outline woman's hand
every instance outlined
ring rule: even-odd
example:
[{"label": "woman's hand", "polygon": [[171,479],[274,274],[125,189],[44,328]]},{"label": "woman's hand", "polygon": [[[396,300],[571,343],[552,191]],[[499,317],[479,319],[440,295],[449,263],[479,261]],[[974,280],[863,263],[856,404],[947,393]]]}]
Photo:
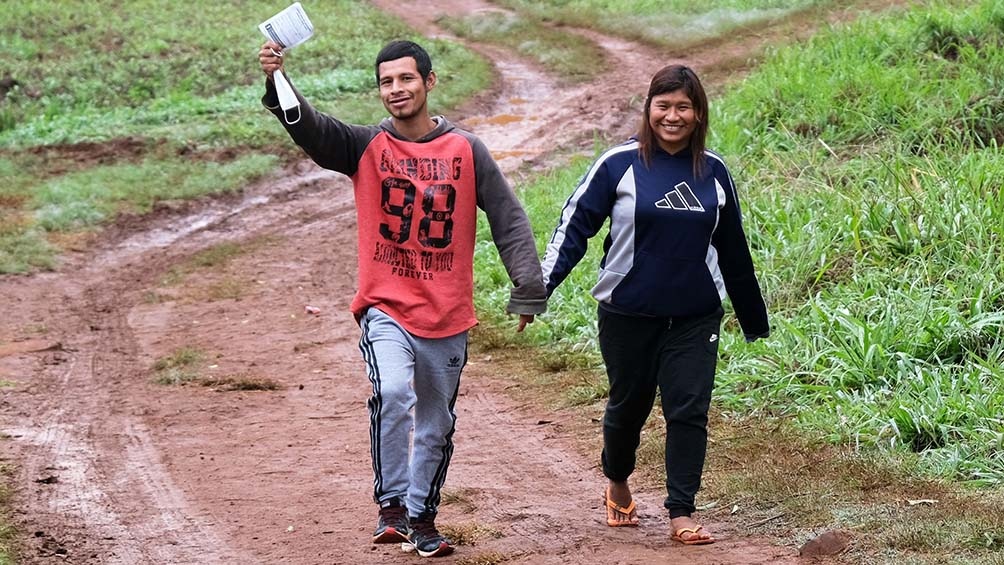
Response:
[{"label": "woman's hand", "polygon": [[520,314],[519,319],[519,323],[517,329],[517,333],[524,331],[527,324],[532,324],[535,318],[535,315]]}]

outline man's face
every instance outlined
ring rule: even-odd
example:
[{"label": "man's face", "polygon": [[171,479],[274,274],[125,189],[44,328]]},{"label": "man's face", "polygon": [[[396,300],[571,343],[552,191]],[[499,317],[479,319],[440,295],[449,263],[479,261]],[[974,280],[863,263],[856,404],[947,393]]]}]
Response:
[{"label": "man's face", "polygon": [[427,93],[435,86],[435,74],[430,72],[429,76],[424,82],[417,68],[417,63],[413,57],[404,57],[381,63],[378,68],[380,96],[384,106],[391,115],[400,120],[408,120],[417,116],[422,117],[427,116]]}]

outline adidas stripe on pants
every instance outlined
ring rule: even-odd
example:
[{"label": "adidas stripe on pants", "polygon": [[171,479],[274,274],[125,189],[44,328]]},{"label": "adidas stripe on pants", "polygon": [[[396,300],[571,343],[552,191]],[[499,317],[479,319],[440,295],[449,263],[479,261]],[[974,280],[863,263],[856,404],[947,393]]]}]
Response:
[{"label": "adidas stripe on pants", "polygon": [[454,411],[461,372],[467,361],[468,331],[447,338],[428,339],[412,335],[385,313],[371,307],[362,315],[360,347],[372,387],[372,395],[368,402],[372,464],[374,473],[374,499],[378,503],[397,498],[403,501],[411,516],[437,512],[441,492],[452,454],[456,415]]}]

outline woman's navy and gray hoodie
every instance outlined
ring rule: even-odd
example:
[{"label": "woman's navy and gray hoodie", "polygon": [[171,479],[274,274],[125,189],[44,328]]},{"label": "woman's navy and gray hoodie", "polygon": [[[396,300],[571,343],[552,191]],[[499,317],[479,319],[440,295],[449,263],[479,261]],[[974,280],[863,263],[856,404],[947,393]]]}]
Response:
[{"label": "woman's navy and gray hoodie", "polygon": [[588,239],[597,234],[609,216],[611,222],[597,283],[591,293],[602,306],[618,313],[643,316],[687,316],[712,314],[728,295],[747,340],[769,336],[767,313],[743,229],[735,185],[720,155],[705,151],[706,168],[701,179],[695,179],[690,150],[671,155],[656,147],[649,168],[640,156],[636,139],[607,150],[588,170],[564,206],[559,224],[550,240],[541,266],[548,297],[586,253]]}]

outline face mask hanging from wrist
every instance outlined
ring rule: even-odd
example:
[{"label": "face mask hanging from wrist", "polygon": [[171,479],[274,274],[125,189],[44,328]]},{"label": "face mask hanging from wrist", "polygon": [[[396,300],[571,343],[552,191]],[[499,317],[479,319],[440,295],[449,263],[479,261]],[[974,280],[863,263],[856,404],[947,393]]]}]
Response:
[{"label": "face mask hanging from wrist", "polygon": [[[278,96],[280,107],[283,111],[283,117],[286,123],[290,125],[296,124],[301,119],[301,113],[299,107],[299,102],[288,81],[281,71],[273,74],[273,78]],[[290,122],[289,111],[296,108],[296,119]]]}]

